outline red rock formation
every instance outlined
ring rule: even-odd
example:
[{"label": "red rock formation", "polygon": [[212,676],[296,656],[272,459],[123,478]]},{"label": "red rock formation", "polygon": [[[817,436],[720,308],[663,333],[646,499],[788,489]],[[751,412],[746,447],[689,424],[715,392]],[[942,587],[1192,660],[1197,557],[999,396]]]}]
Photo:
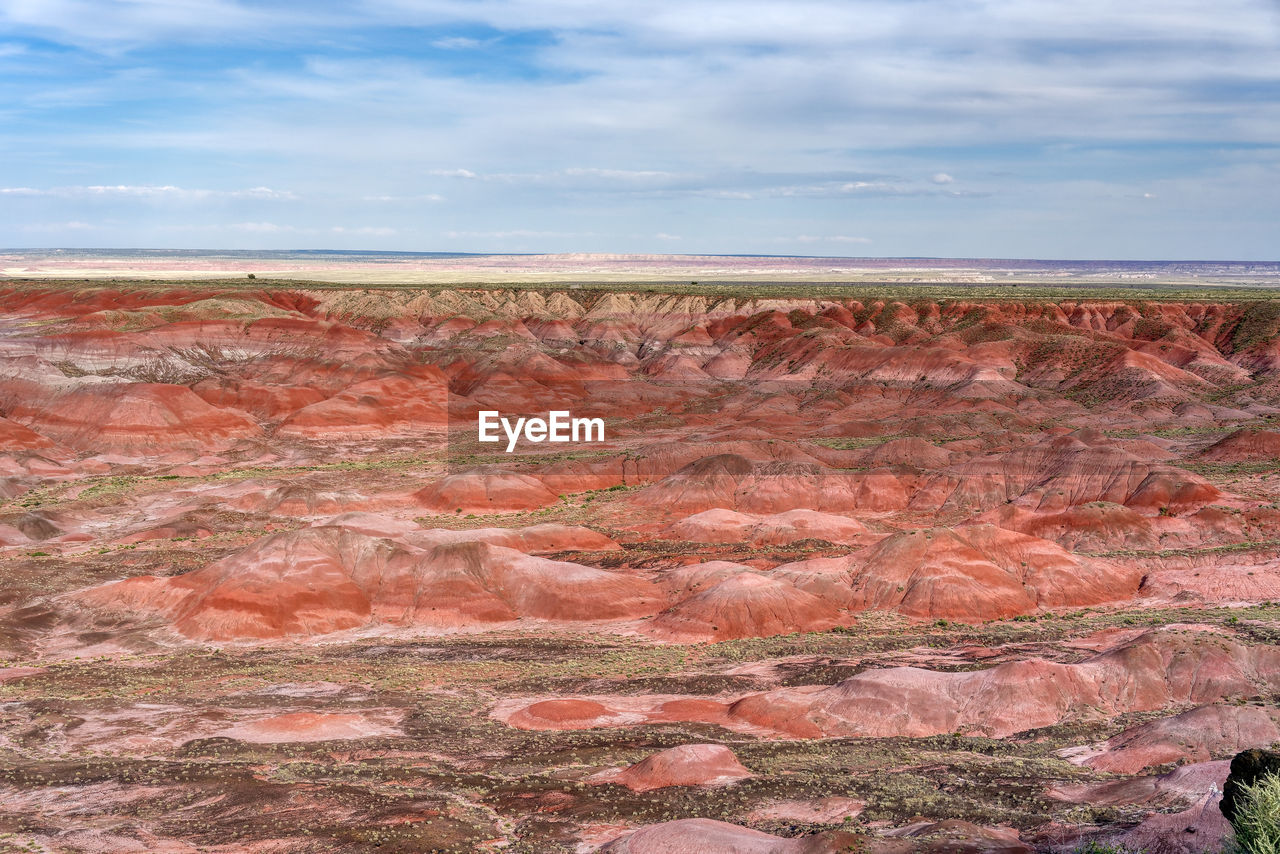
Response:
[{"label": "red rock formation", "polygon": [[830,602],[856,610],[893,610],[912,617],[966,621],[981,621],[1065,607],[1076,607],[1130,599],[1137,591],[1141,574],[1129,566],[1072,555],[1051,542],[986,525],[967,525],[952,529],[940,528],[893,534],[863,553],[840,559],[817,559],[777,567],[775,574]]},{"label": "red rock formation", "polygon": [[366,738],[396,734],[399,730],[360,714],[293,712],[241,723],[220,732],[220,736],[253,743],[276,743],[303,742]]},{"label": "red rock formation", "polygon": [[509,472],[475,470],[451,475],[416,492],[413,498],[425,509],[438,513],[478,514],[501,513],[535,509],[555,503],[559,497],[533,476]]},{"label": "red rock formation", "polygon": [[95,606],[157,614],[188,637],[222,640],[260,639],[302,634],[323,634],[377,622],[399,625],[451,626],[500,622],[526,617],[553,620],[619,619],[653,613],[661,604],[655,590],[639,579],[581,565],[547,560],[485,543],[467,542],[439,545],[428,551],[334,527],[319,527],[265,537],[248,549],[195,572],[167,578],[141,577],[92,588],[75,596]]},{"label": "red rock formation", "polygon": [[868,529],[863,523],[847,517],[807,510],[795,510],[769,515],[755,515],[720,509],[712,509],[686,517],[670,526],[669,531],[674,538],[703,543],[744,543],[756,546],[783,545],[804,539],[819,539],[838,544],[853,544],[867,539]]},{"label": "red rock formation", "polygon": [[1217,636],[1154,630],[1131,642],[1074,665],[1032,659],[1007,663],[978,672],[942,672],[903,667],[867,671],[820,691],[784,689],[741,699],[729,711],[734,718],[801,737],[832,736],[926,736],[958,731],[999,737],[1057,723],[1074,716],[1161,709],[1175,703],[1209,703],[1229,697],[1251,697],[1280,685],[1280,650],[1264,646],[1247,646]]},{"label": "red rock formation", "polygon": [[1239,430],[1213,444],[1201,453],[1200,457],[1207,460],[1227,462],[1269,461],[1280,458],[1280,433],[1262,430]]},{"label": "red rock formation", "polygon": [[690,744],[663,750],[622,770],[604,772],[590,778],[593,783],[618,783],[634,791],[645,791],[673,786],[715,786],[726,785],[753,776],[751,772],[741,764],[730,748],[714,744]]},{"label": "red rock formation", "polygon": [[1083,760],[1090,767],[1114,773],[1136,773],[1148,767],[1183,761],[1205,762],[1215,758],[1229,757],[1242,750],[1260,746],[1268,746],[1280,740],[1280,711],[1259,706],[1210,705],[1134,727],[1110,739],[1098,748],[1100,752]]},{"label": "red rock formation", "polygon": [[5,418],[0,418],[0,446],[9,451],[39,450],[54,447],[54,442],[44,436]]},{"label": "red rock formation", "polygon": [[791,840],[732,824],[706,819],[685,819],[641,827],[598,849],[601,854],[811,854],[818,854],[822,849],[809,847],[801,840]]},{"label": "red rock formation", "polygon": [[887,469],[859,472],[836,471],[817,464],[779,462],[766,464],[756,464],[739,455],[716,455],[698,460],[635,494],[632,503],[651,514],[696,513],[712,509],[726,509],[745,513],[774,514],[799,509],[836,513],[875,512],[906,509],[909,496],[902,483]]},{"label": "red rock formation", "polygon": [[1220,491],[1200,477],[1164,464],[1145,462],[1097,437],[1085,433],[1051,439],[1024,448],[969,461],[955,467],[955,486],[946,500],[946,506],[985,509],[1014,500],[1039,510],[1057,510],[1098,501],[1121,504],[1152,515],[1158,512],[1180,514],[1191,512],[1221,498]]},{"label": "red rock formation", "polygon": [[154,383],[112,384],[92,384],[42,401],[24,402],[10,411],[10,417],[65,446],[87,453],[117,452],[149,455],[174,449],[205,450],[224,448],[239,440],[261,436],[261,430],[247,413],[211,406],[186,387]]},{"label": "red rock formation", "polygon": [[447,380],[439,369],[432,367],[413,377],[397,376],[372,379],[356,383],[330,398],[305,406],[286,418],[276,431],[279,436],[342,438],[366,435],[381,436],[445,428],[447,421]]},{"label": "red rock formation", "polygon": [[1121,566],[1077,557],[1046,541],[989,526],[969,526],[953,529],[934,529],[890,536],[872,549],[865,564],[854,575],[852,605],[859,608],[892,609],[912,617],[978,620],[1006,617],[1046,609],[1083,606],[1126,599],[1138,591],[1138,572]]},{"label": "red rock formation", "polygon": [[748,637],[764,637],[800,631],[823,631],[841,621],[837,607],[782,580],[751,572],[738,572],[698,592],[658,615],[650,624],[649,630],[663,639],[686,641],[717,641]]}]

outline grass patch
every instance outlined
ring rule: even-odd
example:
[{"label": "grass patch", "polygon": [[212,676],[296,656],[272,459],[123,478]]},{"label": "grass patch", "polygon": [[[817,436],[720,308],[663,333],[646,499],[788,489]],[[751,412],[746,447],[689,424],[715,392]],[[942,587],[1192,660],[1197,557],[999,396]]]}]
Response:
[{"label": "grass patch", "polygon": [[1238,801],[1236,814],[1232,821],[1235,836],[1226,850],[1231,854],[1280,854],[1280,776],[1268,775],[1249,785],[1241,787],[1242,798]]}]

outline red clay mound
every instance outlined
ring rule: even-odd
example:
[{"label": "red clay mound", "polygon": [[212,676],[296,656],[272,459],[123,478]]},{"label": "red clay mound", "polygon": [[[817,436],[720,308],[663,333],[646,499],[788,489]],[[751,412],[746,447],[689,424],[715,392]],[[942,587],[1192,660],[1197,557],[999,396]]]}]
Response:
[{"label": "red clay mound", "polygon": [[754,467],[751,461],[739,455],[721,454],[702,458],[683,467],[677,472],[646,488],[636,495],[634,501],[648,507],[665,507],[670,512],[699,512],[706,509],[737,507],[736,493],[742,481],[751,475]]},{"label": "red clay mound", "polygon": [[416,522],[364,511],[349,511],[318,522],[318,526],[332,526],[344,528],[366,535],[398,540],[412,534],[420,534],[423,530]]},{"label": "red clay mound", "polygon": [[673,786],[718,786],[725,785],[753,776],[751,772],[741,764],[730,748],[714,744],[690,744],[663,750],[621,771],[614,770],[593,776],[589,781],[597,783],[616,782],[634,791],[646,791]]},{"label": "red clay mound", "polygon": [[725,822],[700,819],[685,819],[646,826],[606,844],[599,849],[600,854],[820,854],[824,849],[811,847],[802,839],[787,839]]},{"label": "red clay mound", "polygon": [[671,525],[668,530],[672,537],[697,543],[733,543],[745,541],[747,530],[757,522],[757,516],[720,508],[716,508],[691,515]]},{"label": "red clay mound", "polygon": [[470,542],[441,545],[427,552],[340,528],[316,527],[266,537],[245,550],[194,572],[169,578],[141,577],[112,583],[75,594],[81,601],[100,607],[160,614],[185,636],[205,639],[246,640],[329,633],[377,622],[399,625],[462,626],[507,621],[525,617],[553,620],[588,620],[630,618],[653,613],[662,603],[655,589],[642,580],[576,564],[552,561],[484,543]]},{"label": "red clay mound", "polygon": [[424,529],[415,522],[367,512],[348,512],[320,522],[321,526],[337,526],[371,536],[387,538],[428,550],[439,545],[466,542],[482,542],[531,554],[576,551],[616,551],[622,548],[609,537],[585,527],[547,523],[521,528],[437,529]]},{"label": "red clay mound", "polygon": [[309,387],[289,385],[266,385],[246,380],[238,381],[226,378],[211,378],[200,382],[191,387],[194,392],[213,406],[234,408],[247,412],[260,419],[272,421],[283,418],[308,406],[319,403],[326,399],[321,392]]},{"label": "red clay mound", "polygon": [[[434,590],[451,590],[455,582],[472,580],[498,598],[517,615],[550,620],[601,620],[631,618],[654,613],[661,605],[661,598],[651,585],[637,578],[577,564],[544,559],[484,543],[460,543],[440,546],[427,554],[433,585],[423,592],[429,597]],[[460,604],[464,607],[468,604],[465,596]]]},{"label": "red clay mound", "polygon": [[226,502],[228,506],[247,511],[264,512],[285,516],[303,517],[344,513],[365,505],[369,499],[356,493],[319,490],[302,484],[291,484],[257,492],[252,492]]},{"label": "red clay mound", "polygon": [[708,589],[731,577],[744,572],[749,573],[757,572],[747,565],[730,561],[709,561],[707,562],[687,565],[674,568],[661,574],[658,580],[671,596],[673,600],[679,600]]},{"label": "red clay mound", "polygon": [[1268,461],[1280,458],[1280,432],[1240,430],[1213,444],[1200,455],[1202,459],[1227,462]]},{"label": "red clay mound", "polygon": [[319,438],[340,438],[351,436],[400,434],[442,429],[447,425],[447,380],[439,369],[432,367],[421,377],[396,376],[368,380],[354,384],[339,394],[301,409],[286,419],[276,431],[276,435]]},{"label": "red clay mound", "polygon": [[1185,604],[1191,602],[1220,603],[1256,603],[1280,598],[1280,560],[1273,559],[1263,563],[1237,563],[1215,566],[1210,571],[1197,566],[1174,566],[1166,569],[1158,568],[1151,570],[1145,578],[1142,588],[1143,599],[1150,603],[1166,603]]},{"label": "red clay mound", "polygon": [[707,442],[668,442],[646,445],[626,457],[623,464],[623,470],[628,482],[650,482],[672,474],[698,461],[718,456],[737,456],[754,464],[780,462],[814,463],[819,461],[804,449],[791,443],[766,440],[738,440]]},{"label": "red clay mound", "polygon": [[865,801],[844,797],[823,797],[812,800],[797,799],[768,802],[752,810],[746,816],[747,820],[755,822],[778,821],[811,824],[839,824],[860,814],[865,810],[866,805]]},{"label": "red clay mound", "polygon": [[787,544],[806,539],[816,539],[838,544],[849,545],[865,542],[868,538],[869,531],[863,523],[847,517],[805,509],[797,509],[775,514],[760,516],[745,532],[744,542],[756,547]]},{"label": "red clay mound", "polygon": [[924,439],[918,438],[904,438],[890,441],[867,450],[863,453],[861,461],[863,465],[875,467],[885,466],[904,465],[926,470],[940,470],[949,464],[951,455],[948,451]]},{"label": "red clay mound", "polygon": [[936,822],[920,821],[891,831],[883,838],[870,838],[838,830],[797,838],[785,838],[718,821],[700,818],[679,820],[646,826],[623,835],[598,849],[599,854],[835,854],[839,852],[858,851],[868,854],[1032,854],[1034,848],[1020,841],[1016,830],[983,828],[958,819]]},{"label": "red clay mound", "polygon": [[18,451],[47,449],[55,446],[53,441],[31,430],[5,418],[0,418],[0,447],[9,452]]},{"label": "red clay mound", "polygon": [[965,821],[952,819],[936,822],[919,819],[904,827],[893,829],[885,834],[890,838],[871,841],[866,849],[869,854],[1033,854],[1033,847],[1020,841],[1019,833],[1014,829],[981,827]]},{"label": "red clay mound", "polygon": [[650,631],[665,639],[687,641],[718,641],[748,637],[764,637],[801,631],[823,631],[839,623],[839,613],[835,606],[799,589],[782,579],[770,578],[751,571],[733,575],[694,595],[662,613],[650,623]]},{"label": "red clay mound", "polygon": [[957,732],[1003,737],[1080,716],[1107,715],[1164,708],[1175,703],[1210,703],[1229,697],[1252,697],[1280,686],[1280,648],[1244,645],[1217,636],[1167,630],[1148,632],[1134,641],[1077,664],[1063,664],[1034,659],[1007,663],[979,672],[942,672],[906,667],[867,671],[822,690],[784,689],[744,698],[730,708],[733,718],[799,736],[918,737]]},{"label": "red clay mound", "polygon": [[955,486],[943,505],[948,508],[986,510],[1014,500],[1041,511],[1061,510],[1071,506],[1100,501],[1121,504],[1152,515],[1162,512],[1178,515],[1193,511],[1221,498],[1221,492],[1198,475],[1164,464],[1145,462],[1086,430],[1008,452],[987,456],[954,467],[942,480]]},{"label": "red clay mound", "polygon": [[902,483],[886,469],[863,472],[843,472],[816,464],[797,462],[754,463],[740,455],[724,454],[703,458],[630,496],[629,501],[648,514],[690,514],[720,508],[746,513],[773,514],[800,509],[839,513],[856,512],[879,512],[905,509],[910,498]]},{"label": "red clay mound", "polygon": [[1244,749],[1270,745],[1280,740],[1280,711],[1259,706],[1213,705],[1198,708],[1172,717],[1160,719],[1130,729],[1110,739],[1099,748],[1104,752],[1086,759],[1082,763],[1099,770],[1123,774],[1137,773],[1147,767],[1182,761],[1205,762],[1215,758],[1228,757]]},{"label": "red clay mound", "polygon": [[1106,502],[1093,502],[1088,504],[1069,507],[1059,512],[1040,512],[1015,504],[1006,504],[980,517],[980,521],[989,521],[1001,527],[1035,537],[1050,540],[1067,549],[1084,551],[1135,550],[1159,549],[1159,537],[1151,518],[1125,506]]},{"label": "red clay mound", "polygon": [[255,743],[280,743],[354,739],[399,734],[397,729],[361,714],[331,714],[304,712],[295,712],[240,724],[219,732],[219,736]]},{"label": "red clay mound", "polygon": [[1136,570],[1072,555],[1053,543],[985,524],[948,529],[942,528],[892,535],[873,547],[864,566],[853,576],[851,605],[856,608],[897,611],[907,616],[975,621],[1026,614],[1042,609],[1084,606],[1130,598],[1137,592],[1140,576]]},{"label": "red clay mound", "polygon": [[76,450],[95,453],[113,452],[151,454],[176,450],[210,450],[226,447],[239,440],[261,436],[261,430],[247,413],[213,407],[185,387],[155,383],[89,385],[57,397],[39,407],[23,405],[10,414],[40,433]]},{"label": "red clay mound", "polygon": [[516,550],[528,554],[579,551],[618,551],[622,547],[605,535],[584,527],[563,525],[554,522],[520,528],[488,528],[463,530],[431,529],[409,535],[404,539],[412,544],[426,547],[444,543],[477,541]]},{"label": "red clay mound", "polygon": [[1227,850],[1227,843],[1234,835],[1231,826],[1220,810],[1221,795],[1206,793],[1188,808],[1178,813],[1153,813],[1136,826],[1119,834],[1109,833],[1102,838],[1102,844],[1109,844],[1122,851],[1155,852],[1162,854],[1197,854]]},{"label": "red clay mound", "polygon": [[618,722],[623,719],[618,713],[595,701],[578,699],[553,699],[537,702],[517,711],[509,717],[507,722],[514,727],[532,730],[563,730],[584,729]]},{"label": "red clay mound", "polygon": [[1229,773],[1230,759],[1181,766],[1168,773],[1155,776],[1128,777],[1104,782],[1069,783],[1055,784],[1047,789],[1046,794],[1051,798],[1071,803],[1089,804],[1096,807],[1126,804],[1144,804],[1152,806],[1164,806],[1186,801],[1189,796],[1201,796],[1215,786],[1221,788]]},{"label": "red clay mound", "polygon": [[194,514],[181,514],[161,522],[160,524],[145,528],[120,538],[119,543],[133,543],[164,539],[181,538],[197,539],[210,536],[214,530],[207,518]]},{"label": "red clay mound", "polygon": [[451,475],[415,493],[413,498],[425,509],[439,513],[481,514],[515,512],[545,507],[558,501],[558,496],[533,476],[509,472],[476,470]]},{"label": "red clay mound", "polygon": [[671,536],[683,540],[702,543],[744,543],[754,546],[783,545],[804,539],[820,539],[837,544],[854,544],[865,538],[869,531],[861,522],[847,517],[809,510],[793,510],[777,514],[763,516],[741,513],[717,508],[689,516],[672,525],[669,529]]}]

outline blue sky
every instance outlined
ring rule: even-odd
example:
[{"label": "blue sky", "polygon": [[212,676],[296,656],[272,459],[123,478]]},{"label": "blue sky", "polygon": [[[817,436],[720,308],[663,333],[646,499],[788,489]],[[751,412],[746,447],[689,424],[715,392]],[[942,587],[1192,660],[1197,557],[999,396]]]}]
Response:
[{"label": "blue sky", "polygon": [[894,256],[1280,259],[1280,3],[1275,0],[1042,0],[684,0],[383,0],[379,2],[183,0],[0,0],[0,247],[322,248],[451,251],[733,253]]}]

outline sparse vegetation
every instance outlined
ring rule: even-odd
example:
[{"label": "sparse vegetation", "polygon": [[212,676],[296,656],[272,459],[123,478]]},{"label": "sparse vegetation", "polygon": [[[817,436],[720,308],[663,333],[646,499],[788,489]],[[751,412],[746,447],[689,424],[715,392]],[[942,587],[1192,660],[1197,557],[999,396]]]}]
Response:
[{"label": "sparse vegetation", "polygon": [[[1129,383],[1102,384],[1093,374],[1125,350],[1122,330],[1050,320],[1002,321],[993,307],[1117,294],[1117,317],[1157,353],[1171,329],[1199,336],[1211,323],[1143,319],[1142,295],[1172,295],[1161,290],[923,286],[870,280],[854,283],[588,285],[563,292],[588,311],[620,293],[701,295],[711,307],[762,295],[861,299],[856,309],[771,307],[741,319],[745,353],[775,381],[708,379],[695,395],[683,380],[645,377],[648,400],[623,419],[616,448],[494,455],[464,431],[284,440],[273,431],[287,408],[255,416],[263,432],[212,459],[71,455],[79,470],[27,476],[18,469],[39,454],[12,454],[0,524],[13,544],[0,555],[0,700],[7,752],[0,758],[1,850],[58,850],[56,834],[74,826],[109,826],[197,847],[273,847],[303,854],[446,851],[568,852],[586,844],[581,834],[679,818],[710,817],[792,838],[841,828],[864,840],[921,816],[1012,828],[1043,848],[1045,827],[1126,827],[1174,803],[1067,803],[1049,790],[1129,783],[1065,756],[1189,708],[1184,702],[1109,716],[1084,708],[1007,738],[961,723],[930,736],[776,738],[723,712],[742,697],[796,689],[808,697],[870,672],[903,668],[962,675],[1021,661],[1072,666],[1157,628],[1191,644],[1280,644],[1280,606],[1230,606],[1173,597],[1087,607],[1054,603],[998,611],[1002,619],[842,608],[834,628],[712,642],[660,643],[651,632],[658,617],[694,590],[677,590],[684,569],[798,579],[823,596],[847,595],[863,555],[897,532],[934,530],[919,539],[935,547],[940,527],[993,523],[1041,539],[1008,562],[1019,581],[1043,570],[1039,554],[1156,574],[1165,566],[1246,571],[1275,557],[1274,462],[1203,463],[1195,455],[1232,426],[1227,417],[1144,419]],[[586,526],[622,547],[538,553],[541,558],[644,579],[660,592],[656,608],[624,623],[530,619],[472,624],[412,624],[380,610],[365,623],[322,636],[204,642],[181,636],[168,616],[83,604],[76,592],[133,576],[173,577],[243,553],[254,544],[356,510],[439,529],[512,528],[547,522]],[[554,286],[356,288],[315,284],[269,295],[242,279],[217,285],[216,299],[103,314],[84,322],[143,338],[156,325],[198,316],[234,321],[236,333],[283,311],[301,326],[312,315],[342,356],[311,347],[196,344],[155,349],[148,358],[60,360],[57,385],[141,380],[249,387],[284,398],[310,381],[325,394],[377,372],[421,373],[445,364],[452,385],[468,385],[489,368],[513,377],[525,355],[549,372],[629,366],[664,350],[656,332],[634,346],[613,341],[533,343],[541,316],[523,318],[527,332],[446,341],[413,332],[407,303],[449,289],[460,304],[489,298],[516,317],[526,289],[549,296]],[[862,459],[856,452],[907,437],[929,443],[926,454],[952,460],[941,474],[911,459],[879,468],[872,494],[933,495],[902,510],[847,511],[858,500],[838,495],[829,505],[867,529],[847,540],[819,527],[775,540],[705,542],[673,525],[686,511],[643,504],[655,475],[644,454],[712,443],[756,443],[779,470],[823,471],[809,459]],[[1171,467],[1193,469],[1233,493],[1194,514],[1163,494],[1134,512],[1119,495],[1077,504],[1068,487],[1031,495],[1010,475],[989,492],[944,500],[963,463],[1058,439],[1081,429]],[[497,514],[463,496],[431,514],[412,496],[460,466],[594,472],[586,490],[547,478],[555,502],[535,510]],[[715,789],[675,786],[643,793],[587,781],[601,769],[633,763],[667,747],[696,743],[728,745],[756,777]],[[391,734],[258,744],[233,729],[244,721],[278,715],[365,715],[390,722]],[[565,697],[650,710],[579,728],[528,730],[504,724],[505,704]],[[963,398],[954,382],[985,360],[1027,385],[1008,399]],[[1209,701],[1231,712],[1275,706],[1262,679]],[[866,804],[857,815],[769,814],[778,803],[816,804],[830,797]],[[1196,401],[1270,400],[1265,385],[1235,376]],[[908,364],[882,376],[838,364],[871,353]],[[1050,507],[1087,511],[1082,541],[1057,528]],[[308,579],[298,587],[323,611],[352,600]],[[430,537],[415,531],[394,559],[425,567]],[[922,332],[910,313],[941,297],[939,331]],[[885,594],[908,594],[936,565],[886,582]],[[705,361],[701,332],[665,352]],[[393,554],[387,538],[372,534],[358,547]],[[1138,854],[1097,841],[1079,854]],[[1138,534],[1087,529],[1128,518]],[[472,590],[471,565],[457,575],[460,590]],[[269,505],[281,492],[293,496],[288,511]],[[666,702],[697,713],[652,712]],[[285,554],[290,573],[308,560]],[[310,359],[318,377],[300,380]],[[1131,776],[1152,777],[1173,762]]]},{"label": "sparse vegetation", "polygon": [[1280,854],[1280,776],[1268,775],[1262,777],[1251,785],[1242,786],[1242,796],[1237,802],[1236,814],[1232,821],[1234,836],[1228,848],[1229,854]]}]

